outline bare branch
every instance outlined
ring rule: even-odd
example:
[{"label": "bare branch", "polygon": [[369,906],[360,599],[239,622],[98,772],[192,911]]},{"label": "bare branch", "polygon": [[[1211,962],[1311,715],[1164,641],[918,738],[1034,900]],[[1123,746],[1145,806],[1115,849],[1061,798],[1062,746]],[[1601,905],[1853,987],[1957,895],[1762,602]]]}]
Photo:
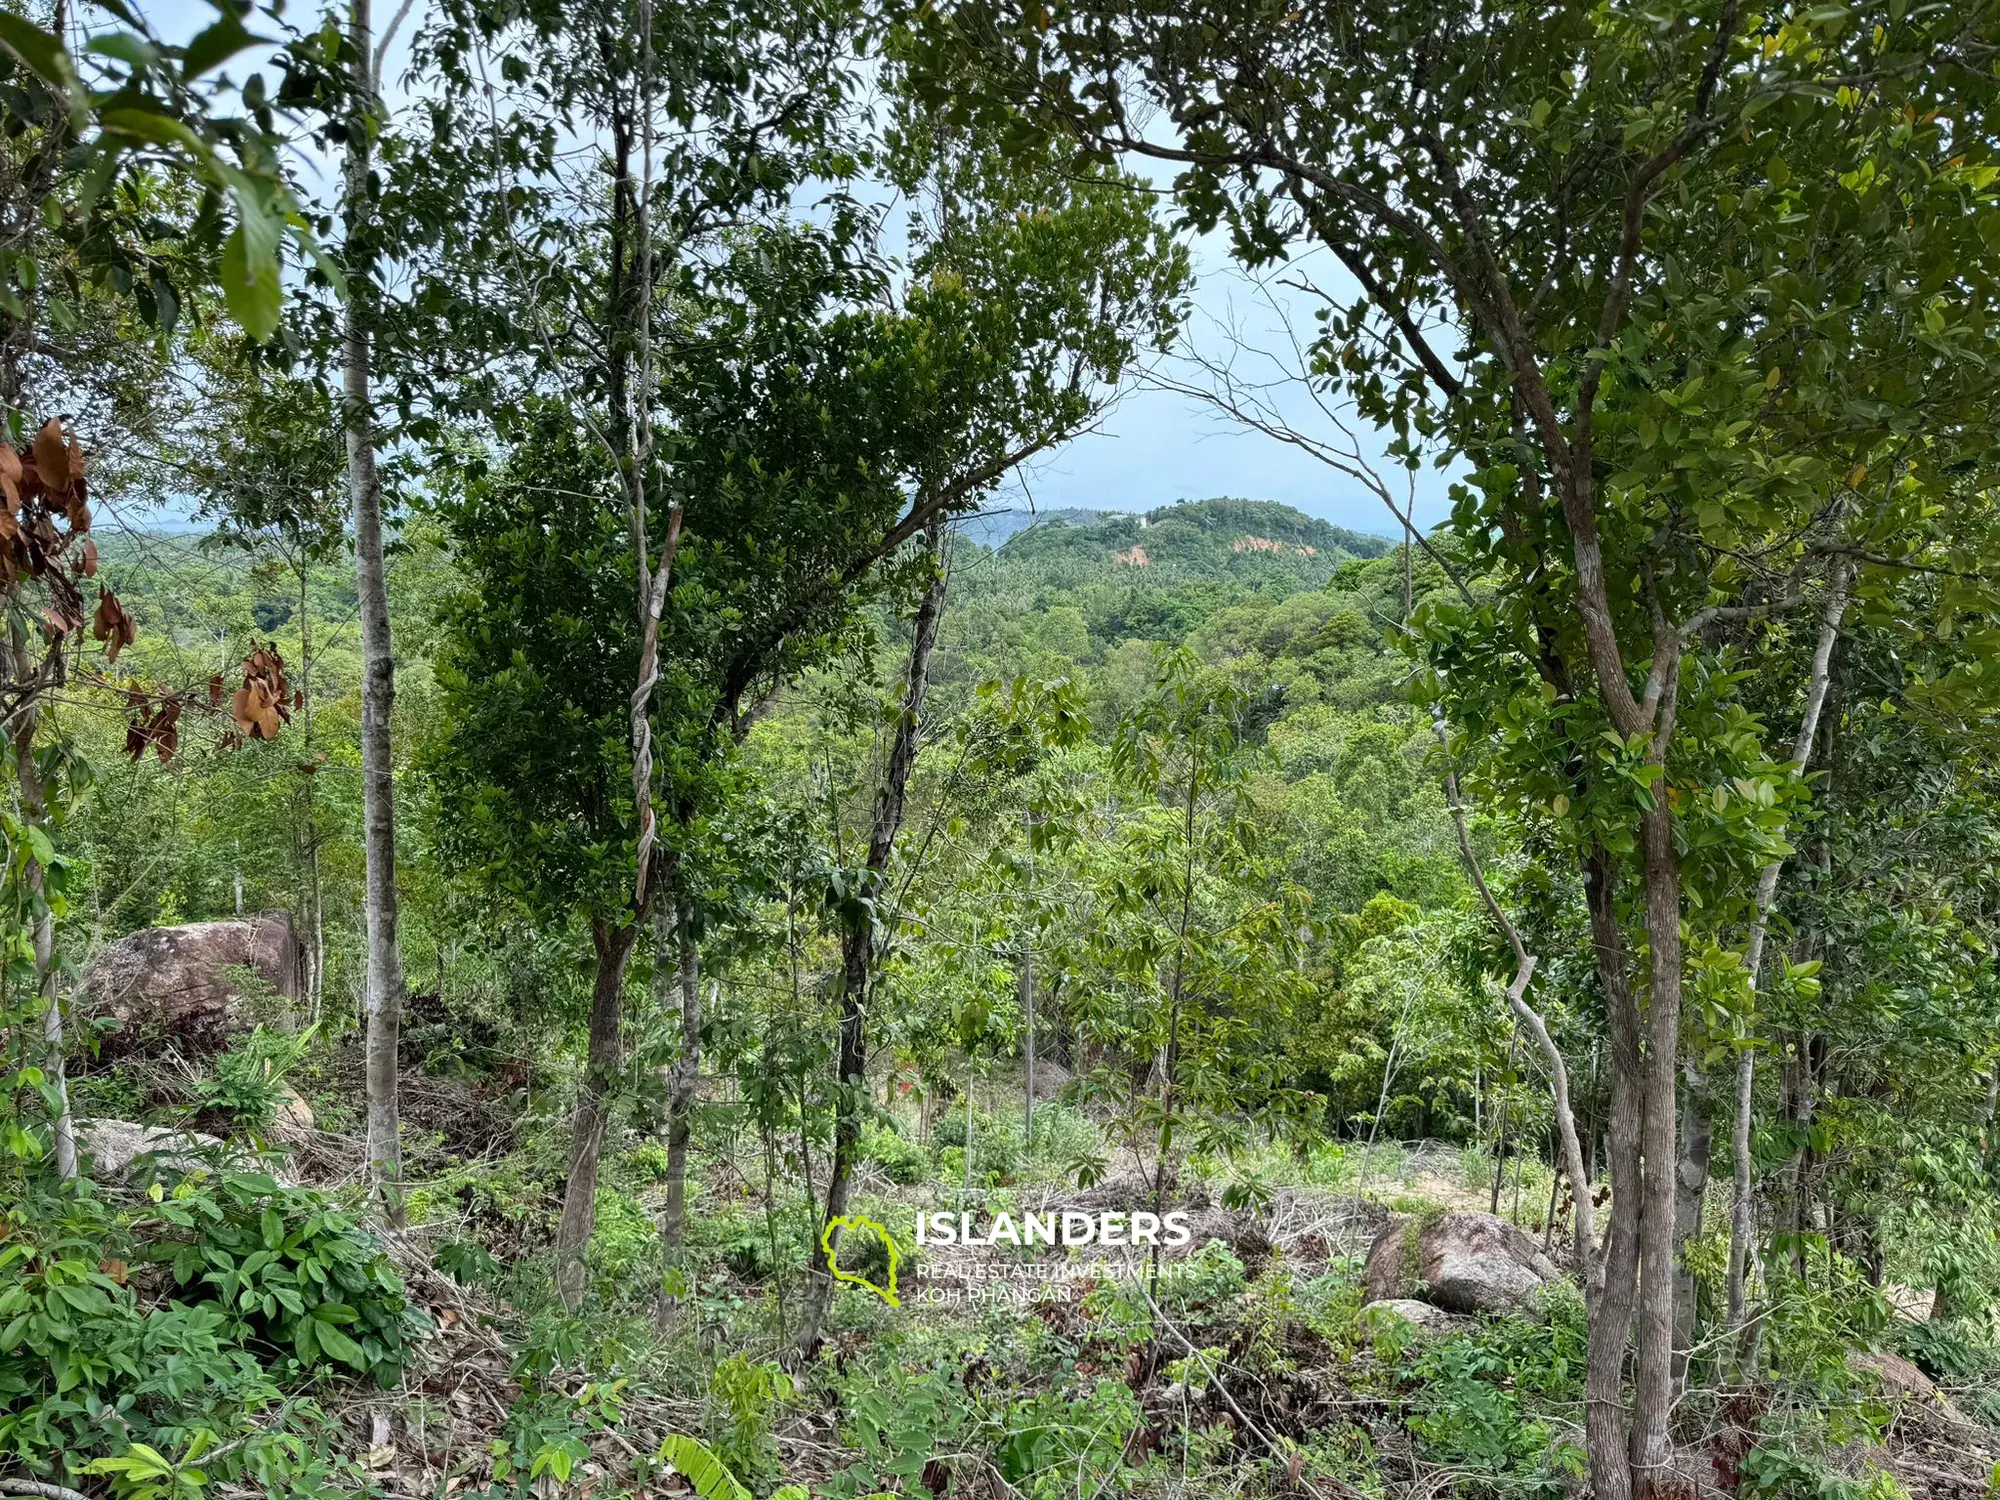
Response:
[{"label": "bare branch", "polygon": [[[1570,1179],[1573,1204],[1574,1253],[1587,1293],[1594,1293],[1601,1281],[1601,1270],[1596,1252],[1590,1190],[1572,1104],[1566,1063],[1542,1016],[1526,1001],[1526,994],[1539,960],[1527,950],[1523,937],[1494,896],[1472,845],[1455,771],[1447,770],[1443,784],[1462,859],[1492,921],[1513,951],[1517,973],[1505,992],[1510,1009],[1534,1039],[1548,1072],[1566,1174]],[[1433,727],[1441,748],[1449,750],[1443,721],[1435,719]]]}]

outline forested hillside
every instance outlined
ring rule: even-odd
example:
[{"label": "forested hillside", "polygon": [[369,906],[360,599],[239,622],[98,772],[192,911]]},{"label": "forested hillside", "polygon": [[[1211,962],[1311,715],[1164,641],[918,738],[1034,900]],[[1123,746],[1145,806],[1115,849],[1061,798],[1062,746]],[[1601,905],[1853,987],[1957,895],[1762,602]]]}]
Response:
[{"label": "forested hillside", "polygon": [[[375,9],[0,2],[0,1494],[51,1500],[1707,1500],[1995,1500],[2000,1452],[2000,12],[1993,4],[1386,6],[979,0],[433,0]],[[1143,384],[1301,465],[1352,531],[1260,498],[1089,492],[1085,508],[1013,512]],[[1260,310],[1242,317],[1209,273],[1222,255]]]}]

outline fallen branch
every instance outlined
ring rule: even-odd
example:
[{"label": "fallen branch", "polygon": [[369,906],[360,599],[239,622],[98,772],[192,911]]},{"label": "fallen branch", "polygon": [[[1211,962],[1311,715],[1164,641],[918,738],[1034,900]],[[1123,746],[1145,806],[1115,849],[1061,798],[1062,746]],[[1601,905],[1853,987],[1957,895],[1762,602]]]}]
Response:
[{"label": "fallen branch", "polygon": [[0,1478],[0,1493],[39,1497],[43,1500],[92,1500],[92,1498],[76,1490],[57,1484],[35,1480],[11,1478]]}]

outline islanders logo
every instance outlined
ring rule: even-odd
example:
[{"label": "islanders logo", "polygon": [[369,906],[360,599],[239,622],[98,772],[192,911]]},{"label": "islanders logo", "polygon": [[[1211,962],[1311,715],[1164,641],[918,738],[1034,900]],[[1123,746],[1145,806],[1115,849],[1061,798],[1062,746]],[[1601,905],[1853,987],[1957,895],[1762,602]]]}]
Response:
[{"label": "islanders logo", "polygon": [[[901,1307],[897,1291],[897,1274],[901,1257],[893,1238],[886,1226],[864,1215],[843,1215],[832,1218],[822,1230],[821,1241],[828,1271],[835,1280],[855,1284],[875,1294],[891,1307]],[[841,1230],[856,1233],[866,1230],[878,1238],[887,1253],[886,1286],[880,1285],[863,1273],[844,1270],[838,1263],[834,1235]]]}]

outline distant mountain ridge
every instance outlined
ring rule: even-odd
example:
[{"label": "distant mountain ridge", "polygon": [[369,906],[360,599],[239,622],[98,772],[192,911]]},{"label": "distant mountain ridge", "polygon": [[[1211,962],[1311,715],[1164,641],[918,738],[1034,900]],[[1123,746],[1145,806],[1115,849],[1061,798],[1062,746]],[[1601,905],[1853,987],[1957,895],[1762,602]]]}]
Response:
[{"label": "distant mountain ridge", "polygon": [[1036,516],[1001,540],[998,554],[1005,563],[1062,571],[1079,566],[1128,568],[1137,579],[1235,578],[1243,582],[1321,586],[1344,561],[1382,556],[1395,545],[1390,539],[1338,527],[1278,502],[1220,498],[1168,505],[1142,514],[1095,511],[1057,511]]}]

